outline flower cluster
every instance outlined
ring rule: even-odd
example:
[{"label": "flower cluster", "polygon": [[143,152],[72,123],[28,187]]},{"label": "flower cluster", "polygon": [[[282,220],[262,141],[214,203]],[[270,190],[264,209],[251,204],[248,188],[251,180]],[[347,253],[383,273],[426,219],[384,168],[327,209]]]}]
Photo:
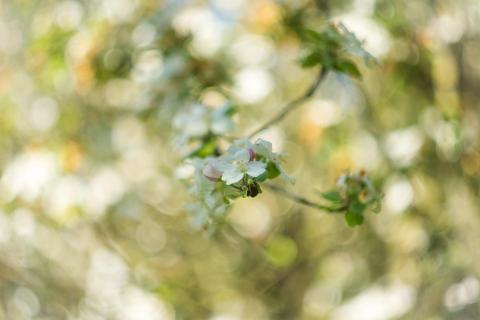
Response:
[{"label": "flower cluster", "polygon": [[[272,151],[272,143],[261,139],[253,143],[247,139],[240,139],[233,142],[224,153],[222,140],[230,141],[226,136],[234,127],[232,116],[234,109],[228,104],[221,108],[209,108],[199,104],[195,104],[176,116],[173,123],[179,135],[175,142],[187,159],[193,162],[195,169],[195,182],[190,192],[196,200],[186,209],[193,215],[194,224],[198,226],[211,226],[222,220],[226,213],[232,200],[241,197],[255,197],[262,192],[261,183],[280,176],[293,184],[293,179],[286,174],[281,165],[282,160],[280,155]],[[368,64],[375,60],[363,47],[362,42],[342,24],[327,24],[321,31],[303,30],[302,35],[306,49],[306,55],[300,60],[304,67],[322,66],[321,72],[305,95],[287,104],[279,113],[263,126],[261,130],[279,121],[303,101],[311,96],[329,71],[342,72],[359,79],[361,76],[354,59],[361,58]],[[300,204],[331,212],[344,213],[349,226],[362,225],[364,211],[379,202],[380,197],[370,181],[364,174],[344,175],[339,179],[336,189],[321,194],[326,205],[316,203],[275,186],[269,185],[270,189],[283,194]]]},{"label": "flower cluster", "polygon": [[364,212],[370,208],[376,211],[378,210],[380,205],[381,196],[370,179],[363,170],[358,173],[350,174],[342,174],[337,181],[335,189],[321,194],[324,200],[328,202],[329,211],[336,212],[345,212],[345,218],[348,225],[352,227],[363,223],[364,219]]},{"label": "flower cluster", "polygon": [[281,176],[292,184],[293,179],[287,175],[281,165],[281,155],[274,153],[270,142],[260,139],[253,143],[246,139],[241,139],[233,142],[226,152],[220,156],[194,160],[195,169],[195,183],[191,190],[191,192],[197,200],[187,208],[194,216],[194,223],[198,226],[206,225],[216,221],[225,215],[231,201],[236,198],[243,197],[254,197],[263,191],[259,183]]}]

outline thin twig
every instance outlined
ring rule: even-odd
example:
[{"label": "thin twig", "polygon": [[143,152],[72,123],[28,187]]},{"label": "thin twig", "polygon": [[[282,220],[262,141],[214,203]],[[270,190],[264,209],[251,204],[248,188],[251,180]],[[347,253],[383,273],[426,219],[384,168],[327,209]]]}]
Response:
[{"label": "thin twig", "polygon": [[281,187],[269,184],[264,185],[271,190],[278,193],[283,195],[288,198],[300,204],[331,213],[337,213],[341,212],[345,210],[344,206],[337,208],[333,208],[316,203],[296,194],[293,193]]},{"label": "thin twig", "polygon": [[322,68],[314,83],[313,83],[303,95],[288,103],[282,108],[278,114],[277,114],[271,119],[260,127],[247,136],[251,138],[260,132],[266,129],[276,123],[280,121],[285,117],[292,111],[299,106],[313,95],[327,75],[327,68]]}]

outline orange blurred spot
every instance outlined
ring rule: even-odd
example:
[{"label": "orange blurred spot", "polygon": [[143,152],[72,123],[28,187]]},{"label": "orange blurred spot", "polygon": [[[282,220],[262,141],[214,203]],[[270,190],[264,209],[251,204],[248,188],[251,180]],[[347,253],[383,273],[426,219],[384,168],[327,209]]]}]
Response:
[{"label": "orange blurred spot", "polygon": [[78,170],[80,166],[83,161],[84,157],[81,147],[78,143],[74,141],[69,141],[66,145],[63,150],[62,155],[62,164],[66,171],[74,171]]},{"label": "orange blurred spot", "polygon": [[91,64],[91,60],[88,56],[83,59],[75,64],[74,67],[75,82],[76,88],[79,93],[85,93],[91,87],[93,80],[94,76],[93,69]]},{"label": "orange blurred spot", "polygon": [[255,3],[251,6],[251,10],[249,14],[250,19],[255,29],[257,29],[260,31],[265,31],[269,29],[274,25],[278,24],[281,18],[281,12],[279,6],[273,2],[268,0],[260,0]]},{"label": "orange blurred spot", "polygon": [[313,121],[312,120],[308,112],[304,112],[301,117],[300,122],[298,126],[298,130],[299,142],[304,145],[309,147],[308,150],[315,150],[322,135],[324,131],[324,128]]}]

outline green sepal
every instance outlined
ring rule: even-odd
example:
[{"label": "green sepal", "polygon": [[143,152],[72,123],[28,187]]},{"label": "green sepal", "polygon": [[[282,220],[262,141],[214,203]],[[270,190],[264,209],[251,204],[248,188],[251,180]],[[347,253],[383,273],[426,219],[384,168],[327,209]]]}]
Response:
[{"label": "green sepal", "polygon": [[267,165],[266,170],[268,179],[273,179],[279,176],[281,173],[276,164],[272,162],[269,162]]},{"label": "green sepal", "polygon": [[265,171],[265,172],[258,176],[254,178],[255,181],[260,182],[264,182],[266,179],[267,181],[268,175],[267,171]]}]

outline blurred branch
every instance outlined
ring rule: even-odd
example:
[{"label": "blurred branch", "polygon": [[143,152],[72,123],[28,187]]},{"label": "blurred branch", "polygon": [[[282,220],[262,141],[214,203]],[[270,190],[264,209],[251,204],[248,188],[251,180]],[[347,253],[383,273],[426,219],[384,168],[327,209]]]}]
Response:
[{"label": "blurred branch", "polygon": [[282,108],[280,112],[267,122],[263,125],[248,135],[248,138],[252,138],[255,135],[271,126],[276,123],[282,120],[292,111],[299,106],[313,95],[325,78],[328,72],[328,69],[323,67],[316,78],[314,82],[303,95],[288,103]]},{"label": "blurred branch", "polygon": [[343,206],[335,209],[330,207],[326,206],[320,204],[309,200],[303,197],[293,193],[281,187],[269,184],[265,184],[266,187],[271,190],[275,192],[283,195],[291,200],[292,200],[300,204],[330,213],[338,213],[343,211],[347,208]]}]

